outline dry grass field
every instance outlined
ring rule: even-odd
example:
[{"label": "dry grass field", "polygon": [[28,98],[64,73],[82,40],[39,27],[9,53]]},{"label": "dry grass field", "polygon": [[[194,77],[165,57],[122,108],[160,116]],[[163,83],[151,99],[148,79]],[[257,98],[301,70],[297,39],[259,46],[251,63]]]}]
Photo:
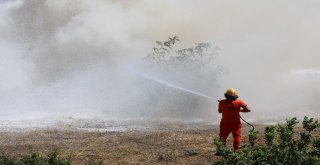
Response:
[{"label": "dry grass field", "polygon": [[[211,125],[207,125],[202,128],[186,129],[174,129],[151,131],[137,131],[115,132],[92,132],[81,130],[81,131],[57,129],[37,130],[14,132],[1,132],[0,137],[0,150],[4,153],[17,155],[21,155],[36,152],[47,153],[51,151],[55,148],[59,149],[62,156],[67,157],[71,155],[73,158],[73,164],[84,164],[89,161],[96,160],[103,160],[103,164],[211,164],[212,161],[218,157],[214,156],[215,151],[215,147],[213,143],[213,139],[218,136],[218,126]],[[243,133],[244,141],[248,140],[247,136],[249,128],[244,126]],[[228,142],[231,146],[231,135]]]}]

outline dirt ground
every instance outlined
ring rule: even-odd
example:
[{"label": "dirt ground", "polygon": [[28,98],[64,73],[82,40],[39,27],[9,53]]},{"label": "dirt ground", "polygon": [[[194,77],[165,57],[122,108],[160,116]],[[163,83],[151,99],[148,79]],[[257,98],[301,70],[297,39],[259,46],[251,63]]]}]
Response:
[{"label": "dirt ground", "polygon": [[[138,131],[116,132],[96,132],[54,129],[26,131],[20,132],[0,132],[0,150],[5,153],[19,155],[35,152],[47,153],[58,147],[63,156],[73,155],[73,163],[77,165],[82,164],[90,160],[103,160],[104,164],[188,164],[201,165],[210,164],[219,157],[214,156],[215,151],[215,147],[213,143],[213,139],[218,136],[218,126],[210,125],[201,129],[197,128],[196,129],[178,130]],[[250,128],[244,127],[242,132],[244,141],[248,141],[248,132]],[[231,145],[232,136],[229,136],[229,145]]]}]

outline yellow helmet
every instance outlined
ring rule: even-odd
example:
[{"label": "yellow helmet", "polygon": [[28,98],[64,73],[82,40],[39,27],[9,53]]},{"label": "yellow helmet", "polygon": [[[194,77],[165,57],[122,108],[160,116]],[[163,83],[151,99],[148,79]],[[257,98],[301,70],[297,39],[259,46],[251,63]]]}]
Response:
[{"label": "yellow helmet", "polygon": [[226,98],[228,96],[235,99],[238,98],[238,94],[237,90],[233,88],[229,88],[226,92],[225,94]]}]

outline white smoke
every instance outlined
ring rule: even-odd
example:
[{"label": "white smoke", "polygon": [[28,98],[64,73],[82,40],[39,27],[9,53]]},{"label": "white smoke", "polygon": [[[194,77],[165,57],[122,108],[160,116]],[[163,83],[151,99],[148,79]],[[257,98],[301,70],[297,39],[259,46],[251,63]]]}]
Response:
[{"label": "white smoke", "polygon": [[[171,104],[166,103],[165,92],[157,98],[149,98],[149,94],[159,87],[124,70],[121,65],[132,65],[152,51],[154,40],[164,40],[175,34],[181,38],[183,47],[189,47],[198,42],[211,41],[220,48],[218,63],[228,69],[228,73],[220,77],[218,90],[212,92],[211,96],[222,96],[226,89],[232,86],[238,89],[242,98],[247,101],[254,111],[249,118],[264,118],[266,113],[273,119],[276,115],[285,118],[289,111],[291,115],[314,114],[319,107],[316,98],[320,91],[316,84],[320,81],[292,75],[290,71],[297,69],[318,68],[320,59],[318,46],[319,40],[320,13],[317,8],[319,1],[283,1],[279,2],[263,1],[230,1],[226,2],[207,0],[196,1],[190,0],[163,0],[159,1],[141,0],[126,1],[102,0],[13,0],[0,2],[0,43],[1,57],[0,76],[0,101],[2,108],[1,113],[17,115],[22,112],[32,118],[55,114],[60,115],[100,116],[109,118],[129,116],[153,116],[168,117],[181,113],[183,117],[209,118],[211,114],[217,120],[216,104],[205,100],[197,103],[204,105],[196,107],[203,109],[192,110],[186,102],[193,99],[191,96]],[[170,109],[175,104],[186,104],[185,108]]]}]

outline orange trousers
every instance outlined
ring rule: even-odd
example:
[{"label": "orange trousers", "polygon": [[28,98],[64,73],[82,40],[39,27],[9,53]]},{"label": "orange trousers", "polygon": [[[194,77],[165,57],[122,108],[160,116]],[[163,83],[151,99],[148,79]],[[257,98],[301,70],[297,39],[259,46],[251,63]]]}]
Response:
[{"label": "orange trousers", "polygon": [[220,125],[220,133],[219,135],[222,140],[223,140],[225,145],[226,145],[226,140],[229,134],[232,133],[233,137],[233,146],[234,150],[238,150],[240,148],[241,142],[241,123],[229,123],[221,122]]}]

